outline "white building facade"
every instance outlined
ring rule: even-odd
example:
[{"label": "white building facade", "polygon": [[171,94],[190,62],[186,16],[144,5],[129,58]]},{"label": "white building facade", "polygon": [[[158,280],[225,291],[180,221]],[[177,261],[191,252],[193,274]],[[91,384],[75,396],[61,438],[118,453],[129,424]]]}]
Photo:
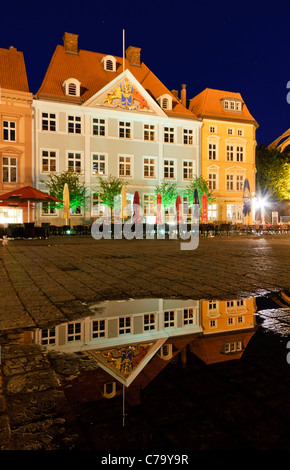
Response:
[{"label": "white building facade", "polygon": [[[77,47],[77,35],[64,35],[64,46],[58,46],[39,92],[35,96],[33,101],[34,113],[33,134],[34,138],[34,186],[43,191],[48,191],[45,181],[51,173],[61,173],[67,170],[80,173],[80,181],[84,182],[89,196],[86,203],[86,207],[80,208],[71,215],[71,226],[83,223],[91,223],[100,210],[101,202],[96,196],[98,185],[98,175],[105,178],[110,175],[126,179],[127,204],[132,204],[135,191],[139,193],[140,203],[144,214],[143,221],[156,218],[155,188],[163,180],[176,183],[180,195],[193,177],[201,175],[200,160],[201,120],[188,110],[175,95],[165,88],[148,68],[131,55],[137,48],[128,48],[126,61],[121,62],[120,58],[84,51],[79,51]],[[43,207],[39,204],[36,220],[40,222],[49,222],[54,225],[63,225],[61,208],[53,211],[49,206]],[[68,38],[72,38],[74,52],[70,51]]]}]

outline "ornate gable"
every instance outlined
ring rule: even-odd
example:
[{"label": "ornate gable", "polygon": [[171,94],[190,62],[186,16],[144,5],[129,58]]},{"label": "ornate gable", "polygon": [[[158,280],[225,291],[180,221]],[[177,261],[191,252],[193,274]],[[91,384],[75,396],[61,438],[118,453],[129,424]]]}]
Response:
[{"label": "ornate gable", "polygon": [[117,77],[92,97],[83,104],[83,106],[101,107],[119,109],[131,111],[137,111],[164,116],[165,114],[155,101],[135,78],[129,70],[125,70],[122,74]]}]

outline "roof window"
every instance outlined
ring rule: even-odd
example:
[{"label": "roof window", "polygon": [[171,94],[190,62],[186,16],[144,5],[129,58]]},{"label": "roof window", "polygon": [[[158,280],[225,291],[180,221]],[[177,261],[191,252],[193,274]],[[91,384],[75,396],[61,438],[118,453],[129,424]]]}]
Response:
[{"label": "roof window", "polygon": [[70,96],[79,97],[80,95],[80,83],[77,79],[71,78],[69,78],[63,82],[63,86],[65,94],[65,95]]},{"label": "roof window", "polygon": [[222,101],[224,110],[228,112],[241,112],[242,110],[242,101],[237,99],[229,98],[224,98]]},{"label": "roof window", "polygon": [[103,57],[102,61],[104,68],[104,70],[112,72],[116,72],[116,61],[115,57],[109,55],[104,57]]},{"label": "roof window", "polygon": [[157,98],[157,100],[161,108],[165,110],[172,110],[172,97],[168,94],[164,94]]}]

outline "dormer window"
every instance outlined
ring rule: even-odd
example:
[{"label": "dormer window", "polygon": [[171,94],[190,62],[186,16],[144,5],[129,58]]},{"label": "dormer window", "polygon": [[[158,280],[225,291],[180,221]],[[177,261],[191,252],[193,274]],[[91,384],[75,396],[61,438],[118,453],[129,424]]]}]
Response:
[{"label": "dormer window", "polygon": [[104,70],[112,72],[116,72],[116,61],[115,57],[111,56],[107,56],[103,58],[102,61],[104,68]]},{"label": "dormer window", "polygon": [[226,111],[233,112],[241,112],[242,110],[242,103],[240,100],[236,99],[228,98],[226,98],[222,100],[224,110]]},{"label": "dormer window", "polygon": [[65,95],[69,96],[78,97],[80,96],[80,83],[77,79],[71,78],[69,78],[63,82],[63,86],[65,94]]},{"label": "dormer window", "polygon": [[161,108],[165,110],[172,110],[172,98],[170,95],[166,94],[162,95],[161,95],[157,100]]}]

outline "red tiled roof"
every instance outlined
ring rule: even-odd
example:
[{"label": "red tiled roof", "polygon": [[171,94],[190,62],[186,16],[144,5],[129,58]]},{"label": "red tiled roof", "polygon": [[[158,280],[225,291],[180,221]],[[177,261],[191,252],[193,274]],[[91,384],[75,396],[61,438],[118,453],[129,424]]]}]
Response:
[{"label": "red tiled roof", "polygon": [[[224,118],[236,120],[241,120],[252,121],[253,123],[257,123],[253,117],[250,113],[245,103],[242,98],[241,94],[237,92],[232,92],[214,89],[207,88],[193,98],[190,103],[189,109],[198,116],[201,117],[207,116],[220,118]],[[228,98],[233,98],[242,101],[242,111],[240,112],[227,110],[225,112],[223,105],[222,100]]]},{"label": "red tiled roof", "polygon": [[18,91],[29,92],[29,88],[28,83],[26,70],[23,53],[12,47],[7,49],[0,48],[0,86],[5,89],[18,90]]},{"label": "red tiled roof", "polygon": [[[106,71],[101,60],[108,55],[84,50],[79,50],[78,54],[68,53],[63,46],[58,45],[54,53],[41,86],[35,96],[41,98],[64,101],[82,103],[86,101],[123,72],[123,58],[115,56],[116,62],[116,72]],[[175,116],[180,116],[190,118],[197,118],[194,114],[185,107],[184,107],[146,65],[142,61],[140,66],[130,65],[128,59],[125,59],[125,69],[129,70],[143,87],[155,100],[160,96],[164,94],[168,94],[172,96],[172,111],[164,110],[168,115]],[[81,97],[76,97],[66,96],[63,89],[62,83],[69,78],[76,78],[81,84]]]}]

